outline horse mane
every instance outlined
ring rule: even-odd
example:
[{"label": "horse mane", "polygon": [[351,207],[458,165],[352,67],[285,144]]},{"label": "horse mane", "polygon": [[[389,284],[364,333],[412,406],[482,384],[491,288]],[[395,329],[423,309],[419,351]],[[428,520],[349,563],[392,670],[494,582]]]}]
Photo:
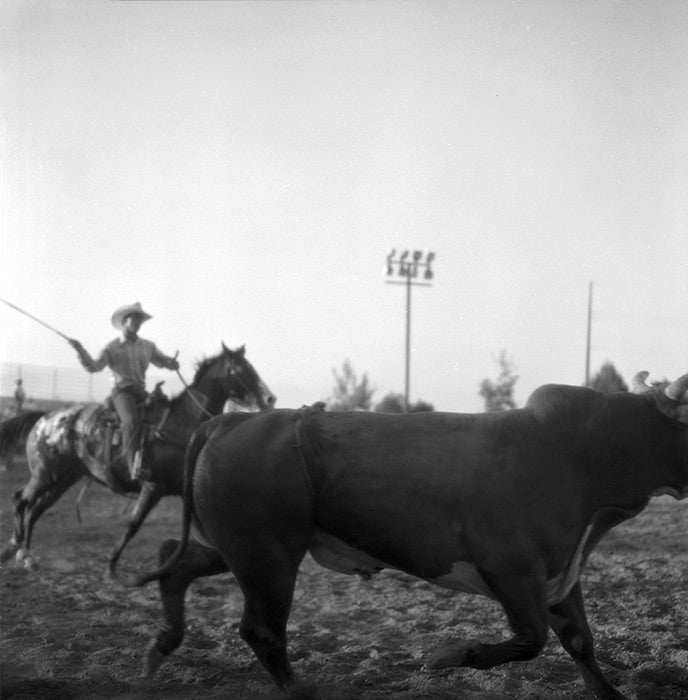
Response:
[{"label": "horse mane", "polygon": [[192,388],[200,383],[208,370],[218,359],[222,353],[219,353],[210,357],[206,357],[198,361],[196,367],[194,378],[191,384]]},{"label": "horse mane", "polygon": [[186,386],[177,394],[170,396],[170,402],[171,404],[182,400],[185,395],[187,388],[195,388],[201,381],[209,369],[219,358],[222,353],[221,352],[213,356],[203,358],[196,363],[195,373],[192,382]]}]

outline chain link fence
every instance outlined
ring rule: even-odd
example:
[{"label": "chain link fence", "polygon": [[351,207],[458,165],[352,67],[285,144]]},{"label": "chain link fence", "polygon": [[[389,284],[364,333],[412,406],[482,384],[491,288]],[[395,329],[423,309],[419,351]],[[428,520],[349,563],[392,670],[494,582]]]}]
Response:
[{"label": "chain link fence", "polygon": [[[3,408],[11,410],[17,379],[22,379],[26,397],[23,408],[27,410],[44,401],[69,403],[74,402],[102,402],[110,393],[112,386],[111,374],[107,369],[99,373],[89,373],[79,367],[72,368],[54,367],[21,363],[0,362],[0,397]],[[149,373],[147,377],[147,387],[150,391],[158,381],[166,381],[163,388],[170,397],[182,388],[180,383],[172,374],[160,375]]]}]

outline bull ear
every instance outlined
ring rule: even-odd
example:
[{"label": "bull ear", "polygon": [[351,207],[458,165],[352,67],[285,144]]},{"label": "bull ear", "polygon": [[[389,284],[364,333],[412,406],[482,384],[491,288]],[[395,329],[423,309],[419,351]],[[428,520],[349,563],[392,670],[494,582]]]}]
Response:
[{"label": "bull ear", "polygon": [[651,390],[653,388],[647,384],[646,381],[649,376],[649,372],[645,371],[637,372],[633,378],[632,383],[632,393],[639,394],[644,393]]},{"label": "bull ear", "polygon": [[684,374],[666,387],[664,391],[665,395],[670,399],[677,402],[681,402],[688,390],[688,374]]}]

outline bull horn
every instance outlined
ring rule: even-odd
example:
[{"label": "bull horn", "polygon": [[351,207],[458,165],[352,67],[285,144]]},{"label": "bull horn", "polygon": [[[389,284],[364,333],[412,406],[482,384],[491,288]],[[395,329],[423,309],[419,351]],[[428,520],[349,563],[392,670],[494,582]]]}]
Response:
[{"label": "bull horn", "polygon": [[632,392],[638,394],[643,393],[649,391],[652,387],[647,384],[646,381],[649,376],[649,372],[645,371],[640,371],[633,377],[632,384]]},{"label": "bull horn", "polygon": [[665,395],[670,399],[678,402],[682,400],[688,388],[688,374],[685,374],[675,380],[665,388]]}]

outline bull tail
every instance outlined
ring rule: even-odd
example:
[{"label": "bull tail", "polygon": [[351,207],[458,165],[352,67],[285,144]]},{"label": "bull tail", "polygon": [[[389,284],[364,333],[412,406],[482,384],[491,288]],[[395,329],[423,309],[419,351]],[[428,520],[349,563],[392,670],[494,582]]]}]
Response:
[{"label": "bull tail", "polygon": [[0,456],[6,456],[14,453],[25,447],[27,440],[32,428],[41,417],[45,415],[45,411],[27,411],[5,421],[0,426]]},{"label": "bull tail", "polygon": [[197,459],[210,434],[211,430],[202,425],[193,433],[186,450],[184,467],[182,531],[181,537],[175,550],[167,560],[156,570],[140,575],[134,579],[132,586],[141,587],[152,581],[159,580],[171,572],[184,553],[188,544],[193,511],[193,478]]}]

